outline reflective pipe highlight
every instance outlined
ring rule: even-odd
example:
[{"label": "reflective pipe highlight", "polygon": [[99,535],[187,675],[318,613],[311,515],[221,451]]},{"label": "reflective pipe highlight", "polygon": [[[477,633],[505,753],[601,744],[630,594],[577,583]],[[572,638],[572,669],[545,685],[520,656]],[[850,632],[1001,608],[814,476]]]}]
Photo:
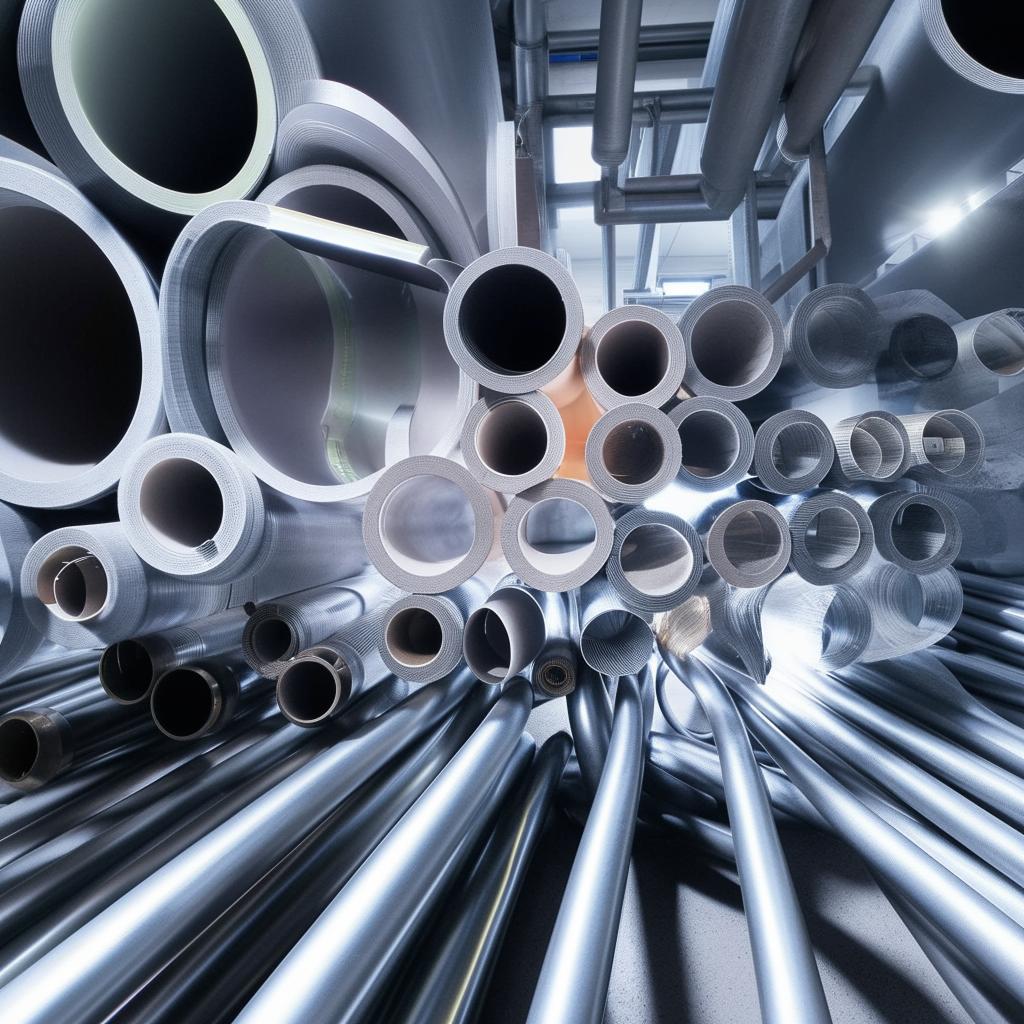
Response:
[{"label": "reflective pipe highlight", "polygon": [[361,616],[288,662],[278,677],[276,691],[278,706],[288,720],[303,727],[320,726],[343,711],[355,697],[386,677],[388,671],[379,651],[383,617],[380,611],[371,611]]},{"label": "reflective pipe highlight", "polygon": [[131,704],[146,701],[157,678],[169,671],[192,662],[218,658],[237,648],[248,618],[243,609],[225,611],[185,626],[139,636],[111,644],[101,654],[98,668],[100,681],[106,694],[118,703]]},{"label": "reflective pipe highlight", "polygon": [[616,523],[614,544],[606,566],[606,577],[627,607],[650,613],[667,611],[683,603],[694,593],[702,575],[704,560],[700,539],[693,527],[683,519],[670,513],[637,508],[622,516]]},{"label": "reflective pipe highlight", "polygon": [[527,588],[509,584],[502,584],[493,591],[484,604],[470,614],[465,625],[463,655],[468,666],[482,682],[501,685],[518,675],[531,664],[543,649],[546,639],[546,627],[543,609],[537,597]]},{"label": "reflective pipe highlight", "polygon": [[620,677],[640,672],[648,662],[654,645],[654,635],[648,619],[626,608],[605,577],[601,576],[586,583],[579,593],[579,646],[582,659],[596,672],[613,677]]},{"label": "reflective pipe highlight", "polygon": [[153,685],[149,699],[149,709],[154,724],[167,737],[174,740],[192,740],[219,731],[238,714],[268,697],[273,685],[252,671],[240,655],[231,658],[203,663],[192,663],[173,668],[161,675]]},{"label": "reflective pipe highlight", "polygon": [[938,646],[929,652],[951,670],[966,688],[975,694],[1024,708],[1024,671],[981,654],[968,654]]},{"label": "reflective pipe highlight", "polygon": [[629,677],[620,681],[607,753],[594,800],[566,887],[531,1004],[528,1022],[534,1024],[557,1020],[572,1024],[598,1024],[603,1018],[643,776],[643,717],[637,680]]},{"label": "reflective pipe highlight", "polygon": [[236,602],[274,597],[358,574],[366,564],[356,511],[297,502],[263,488],[235,452],[205,437],[176,433],[156,438],[137,450],[127,466],[118,493],[118,511],[128,539],[144,561],[166,573],[196,581],[236,583],[233,597]]},{"label": "reflective pipe highlight", "polygon": [[635,402],[617,406],[600,417],[588,435],[585,450],[587,471],[596,489],[610,501],[637,504],[658,493],[668,486],[680,470],[682,455],[680,436],[670,418],[659,410]]},{"label": "reflective pipe highlight", "polygon": [[496,495],[483,487],[466,468],[441,457],[425,456],[403,460],[388,468],[373,486],[363,511],[363,537],[370,560],[381,574],[397,587],[410,592],[436,594],[453,589],[471,578],[493,554],[496,524],[501,523],[502,507]]},{"label": "reflective pipe highlight", "polygon": [[[522,733],[532,703],[528,684],[521,680],[510,686],[448,765],[363,864],[238,1016],[239,1023],[272,1019],[283,1023],[329,1018],[340,1021],[358,1020],[381,992],[401,952],[405,950],[468,850],[464,837],[479,835],[489,810],[495,808],[494,791],[507,788],[508,769],[522,763],[516,752],[523,740]],[[365,974],[347,969],[357,950],[377,968]],[[409,848],[416,849],[416,857],[408,857]]]},{"label": "reflective pipe highlight", "polygon": [[778,578],[785,569],[791,555],[791,538],[785,518],[773,506],[759,500],[741,500],[724,508],[715,515],[705,532],[705,548],[708,562],[724,581],[736,587],[750,589],[764,586]]},{"label": "reflective pipe highlight", "polygon": [[[375,721],[364,726],[257,799],[181,853],[38,960],[5,988],[3,1002],[7,1020],[21,1022],[96,1018],[113,1010],[187,941],[226,909],[375,771],[431,729],[459,703],[470,687],[469,679],[430,684]],[[59,989],[38,983],[39,977],[51,977],[55,966],[66,983]]]},{"label": "reflective pipe highlight", "polygon": [[288,661],[302,651],[330,635],[347,622],[356,618],[395,592],[378,574],[370,574],[317,587],[261,604],[248,616],[241,637],[241,653],[251,668],[264,677],[276,679]]},{"label": "reflective pipe highlight", "polygon": [[831,430],[837,454],[835,470],[841,480],[892,481],[902,476],[911,464],[910,440],[905,427],[897,417],[881,409],[840,420]]},{"label": "reflective pipe highlight", "polygon": [[468,469],[485,486],[505,494],[518,493],[551,478],[563,461],[566,447],[565,428],[554,402],[544,393],[537,392],[513,397],[491,396],[482,398],[473,406],[463,424],[460,449]]},{"label": "reflective pipe highlight", "polygon": [[875,536],[871,518],[861,504],[843,492],[833,490],[821,492],[797,503],[788,516],[789,530],[792,544],[791,563],[794,571],[811,584],[822,586],[849,580],[868,563],[874,549]]},{"label": "reflective pipe highlight", "polygon": [[681,464],[679,479],[687,488],[703,491],[715,491],[735,484],[747,476],[755,450],[755,436],[749,420],[736,406],[722,398],[705,396],[685,400],[671,410],[668,416],[675,425],[681,444]]},{"label": "reflective pipe highlight", "polygon": [[938,571],[952,564],[959,553],[962,539],[962,530],[959,520],[947,503],[934,496],[917,492],[896,491],[881,496],[869,505],[868,514],[873,525],[876,549],[881,557],[907,571],[920,574]]},{"label": "reflective pipe highlight", "polygon": [[543,483],[513,498],[505,514],[501,535],[502,550],[512,570],[528,587],[551,592],[565,592],[581,586],[601,571],[609,556],[614,541],[614,522],[605,503],[594,489],[578,481],[557,479]]},{"label": "reflective pipe highlight", "polygon": [[778,373],[784,355],[784,329],[777,312],[758,292],[744,286],[729,285],[709,290],[691,302],[679,324],[686,346],[686,363],[684,386],[696,396],[710,396],[736,401],[750,398],[764,390]]},{"label": "reflective pipe highlight", "polygon": [[582,301],[572,276],[554,257],[533,248],[513,247],[493,251],[472,262],[457,278],[446,300],[444,316],[445,338],[453,358],[465,374],[489,389],[506,394],[523,394],[540,389],[553,382],[573,361],[584,330]]},{"label": "reflective pipe highlight", "polygon": [[912,467],[930,470],[933,476],[958,478],[970,475],[983,463],[985,455],[985,436],[974,417],[955,409],[900,417],[909,436]]},{"label": "reflective pipe highlight", "polygon": [[694,691],[708,717],[718,751],[757,980],[762,1017],[766,1022],[827,1021],[831,1020],[813,952],[775,826],[762,773],[753,755],[747,733],[726,684],[702,663],[691,660],[685,664],[659,637],[659,648],[670,669]]},{"label": "reflective pipe highlight", "polygon": [[613,309],[598,319],[584,337],[580,352],[582,373],[588,389],[598,405],[606,410],[625,404],[639,403],[661,408],[676,394],[682,382],[686,364],[686,350],[679,328],[660,311],[641,305],[630,305]]},{"label": "reflective pipe highlight", "polygon": [[569,737],[562,732],[548,739],[539,750],[528,777],[503,810],[500,819],[472,871],[456,893],[431,933],[439,939],[436,947],[429,936],[426,943],[439,951],[408,983],[407,994],[395,1011],[396,1019],[455,1024],[468,1024],[475,1019],[501,950],[504,937],[550,805],[572,747]]},{"label": "reflective pipe highlight", "polygon": [[770,417],[758,427],[754,440],[752,471],[766,490],[781,494],[798,494],[817,486],[831,470],[835,459],[835,447],[831,436],[824,422],[814,414],[801,410],[787,410]]}]

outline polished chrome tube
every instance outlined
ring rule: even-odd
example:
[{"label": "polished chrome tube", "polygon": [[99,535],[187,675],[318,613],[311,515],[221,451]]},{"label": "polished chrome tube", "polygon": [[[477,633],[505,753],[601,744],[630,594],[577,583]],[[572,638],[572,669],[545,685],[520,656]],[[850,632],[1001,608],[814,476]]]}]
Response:
[{"label": "polished chrome tube", "polygon": [[512,570],[526,585],[542,591],[563,592],[578,588],[599,573],[609,557],[614,542],[614,522],[605,502],[594,489],[577,480],[555,479],[539,485],[514,497],[506,512],[501,534],[502,550]]},{"label": "polished chrome tube", "polygon": [[968,654],[936,646],[929,652],[950,669],[965,687],[975,694],[1024,708],[1024,672],[1020,669],[980,654]]},{"label": "polished chrome tube", "polygon": [[746,719],[753,732],[790,778],[843,838],[865,859],[879,879],[900,894],[974,960],[1018,1002],[1024,1000],[1024,985],[1018,964],[1024,953],[1024,931],[947,869],[925,854],[911,841],[870,811],[784,734],[777,724],[775,710],[784,713],[773,701],[770,711],[757,697],[758,686],[730,677],[728,682],[732,690],[756,711]]},{"label": "polished chrome tube", "polygon": [[119,1014],[125,1023],[174,1024],[186,1013],[208,1021],[232,1020],[369,855],[455,755],[499,694],[495,688],[480,687],[435,733],[424,738],[378,778],[365,784],[271,870],[255,887],[208,928],[146,986]]},{"label": "polished chrome tube", "polygon": [[580,668],[576,688],[567,696],[566,705],[580,774],[590,799],[597,791],[605,761],[612,728],[612,708],[603,678],[587,664]]},{"label": "polished chrome tube", "polygon": [[1024,607],[1024,585],[1017,581],[1008,579],[1003,579],[964,570],[958,571],[965,591],[972,592],[993,601],[997,600],[1020,607]]},{"label": "polished chrome tube", "polygon": [[499,685],[509,681],[531,665],[542,649],[546,640],[546,627],[543,609],[537,596],[527,588],[503,581],[482,606],[471,613],[466,621],[463,652],[466,663],[478,678],[485,682]]},{"label": "polished chrome tube", "polygon": [[148,705],[153,724],[168,738],[180,741],[191,740],[217,732],[238,715],[268,702],[274,685],[252,671],[237,652],[233,657],[185,664],[168,670],[155,681],[150,694]]},{"label": "polished chrome tube", "polygon": [[786,508],[791,540],[791,563],[794,571],[811,584],[823,586],[848,580],[866,566],[874,550],[875,533],[870,517],[861,504],[843,492],[832,490],[817,493]]},{"label": "polished chrome tube", "polygon": [[675,396],[682,383],[686,362],[686,350],[679,328],[661,311],[641,305],[628,305],[611,310],[599,318],[584,336],[580,352],[581,370],[588,389],[597,404],[606,410],[625,404],[640,403],[660,408]]},{"label": "polished chrome tube", "polygon": [[817,486],[831,470],[835,457],[835,446],[827,427],[819,417],[803,410],[792,409],[777,413],[761,423],[755,434],[752,471],[764,489],[780,494],[799,494]]},{"label": "polished chrome tube", "polygon": [[73,662],[66,668],[60,668],[7,680],[0,684],[0,714],[34,704],[45,703],[51,696],[70,688],[90,683],[96,676],[96,651],[87,651],[87,660]]},{"label": "polished chrome tube", "polygon": [[263,603],[256,607],[248,617],[241,638],[242,654],[252,669],[265,678],[276,679],[289,661],[299,653],[328,637],[342,626],[378,605],[399,596],[383,578],[374,573],[335,582]]},{"label": "polished chrome tube", "polygon": [[1008,606],[970,594],[964,594],[964,611],[972,616],[1004,626],[1011,630],[1018,632],[1024,632],[1024,609],[1012,605]]},{"label": "polished chrome tube", "polygon": [[535,696],[558,697],[572,693],[576,686],[580,666],[577,646],[573,639],[576,631],[573,621],[576,614],[574,595],[534,591],[543,611],[546,635],[545,642],[533,663],[531,675]]},{"label": "polished chrome tube", "polygon": [[602,415],[588,435],[585,447],[585,457],[588,474],[595,488],[610,501],[638,504],[663,490],[677,475],[681,467],[682,449],[680,437],[673,423],[666,414],[655,408],[634,402],[618,405]]},{"label": "polished chrome tube", "polygon": [[[464,675],[457,680],[445,681],[425,687],[377,720],[356,731],[343,743],[331,748],[199,840],[41,958],[1,991],[0,1006],[7,1022],[102,1019],[136,989],[167,957],[228,907],[361,784],[399,752],[436,725],[464,696],[472,684]],[[39,985],[38,978],[52,978],[57,968],[63,986]]]},{"label": "polished chrome tube", "polygon": [[757,292],[744,286],[728,285],[709,290],[691,302],[679,324],[686,346],[686,363],[684,384],[689,391],[698,396],[705,395],[735,401],[751,398],[767,388],[778,372],[784,353],[784,327],[774,307]]},{"label": "polished chrome tube", "polygon": [[458,1024],[470,1024],[476,1017],[502,947],[502,942],[572,745],[567,734],[559,733],[551,737],[539,750],[529,776],[503,813],[471,873],[453,896],[425,942],[435,953],[407,984],[406,995],[393,1011],[396,1020]]},{"label": "polished chrome tube", "polygon": [[769,584],[783,573],[790,559],[792,544],[786,520],[773,506],[763,501],[751,499],[738,501],[723,508],[714,515],[706,529],[705,546],[708,563],[726,583],[738,588],[753,589]]},{"label": "polished chrome tube", "polygon": [[493,554],[497,530],[501,524],[502,506],[496,494],[484,488],[465,467],[442,457],[423,456],[404,459],[387,468],[373,485],[363,511],[363,537],[370,560],[382,576],[401,589],[416,593],[441,594],[469,580]]},{"label": "polished chrome tube", "polygon": [[289,661],[277,679],[276,691],[278,706],[287,719],[298,725],[308,727],[320,726],[344,711],[353,699],[387,676],[388,670],[380,654],[380,641],[382,629],[382,613],[377,609],[363,615]]},{"label": "polished chrome tube", "polygon": [[839,484],[862,480],[889,482],[901,477],[910,466],[911,458],[909,437],[903,423],[895,416],[880,409],[842,419],[831,430],[836,449],[836,464],[832,473]]},{"label": "polished chrome tube", "polygon": [[606,566],[606,577],[627,607],[650,613],[667,611],[680,605],[695,592],[704,568],[703,551],[699,536],[691,525],[681,518],[670,513],[638,508],[621,517],[616,523],[614,544]]},{"label": "polished chrome tube", "polygon": [[761,769],[754,758],[747,733],[726,684],[702,663],[692,660],[686,663],[662,642],[660,650],[673,673],[693,689],[709,719],[717,747],[744,902],[763,1020],[780,1024],[802,1020],[816,1023],[831,1020],[811,945],[775,825]]},{"label": "polished chrome tube", "polygon": [[164,673],[192,662],[217,658],[237,649],[248,617],[243,609],[225,611],[187,625],[115,642],[104,649],[99,662],[99,679],[107,695],[118,703],[129,704],[146,701],[156,680]]},{"label": "polished chrome tube", "polygon": [[648,616],[631,611],[622,602],[605,577],[599,576],[585,584],[579,593],[579,646],[582,659],[595,671],[615,678],[640,672],[649,660],[654,646],[654,637]]},{"label": "polished chrome tube", "polygon": [[644,749],[640,695],[635,678],[620,680],[607,754],[597,790],[565,890],[530,1008],[528,1024],[544,1024],[554,1020],[568,1024],[598,1024],[603,1018],[643,776]]},{"label": "polished chrome tube", "polygon": [[583,306],[575,280],[556,258],[536,249],[513,247],[493,251],[472,262],[457,278],[448,295],[444,313],[445,338],[453,358],[465,374],[487,388],[505,394],[524,394],[548,386],[573,363],[584,329]]},{"label": "polished chrome tube", "polygon": [[[380,993],[401,952],[406,949],[468,849],[463,839],[482,830],[491,792],[500,787],[507,767],[514,762],[532,702],[529,686],[521,680],[511,685],[449,764],[372,853],[238,1016],[237,1021],[352,1021],[360,1018]],[[365,972],[351,970],[351,957],[358,953],[371,968]]]},{"label": "polished chrome tube", "polygon": [[566,442],[565,427],[554,402],[542,391],[512,396],[487,396],[480,399],[469,412],[462,427],[460,450],[470,472],[485,486],[501,493],[514,494],[534,486],[552,477],[565,458]]},{"label": "polished chrome tube", "polygon": [[681,465],[678,479],[688,488],[701,491],[717,491],[737,483],[747,475],[755,452],[755,436],[749,420],[732,402],[712,395],[684,400],[670,411],[669,416],[676,428],[681,444]]}]

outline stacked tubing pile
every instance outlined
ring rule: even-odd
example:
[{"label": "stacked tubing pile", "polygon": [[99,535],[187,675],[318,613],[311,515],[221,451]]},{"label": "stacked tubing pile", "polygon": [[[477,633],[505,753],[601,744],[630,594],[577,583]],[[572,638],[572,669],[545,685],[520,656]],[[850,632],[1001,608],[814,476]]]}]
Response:
[{"label": "stacked tubing pile", "polygon": [[[635,829],[737,868],[763,1019],[770,1024],[829,1021],[829,1008],[779,836],[779,825],[830,832],[853,846],[967,1013],[992,1023],[1024,1016],[1024,808],[1024,547],[1021,542],[1024,309],[1000,309],[968,320],[925,291],[875,296],[842,282],[811,289],[786,319],[758,290],[728,283],[694,298],[678,321],[641,304],[612,309],[588,326],[574,278],[551,254],[516,245],[485,252],[455,188],[422,141],[378,101],[347,84],[337,16],[316,1],[24,0],[16,63],[31,130],[0,95],[0,115],[40,152],[0,138],[0,310],[6,357],[0,395],[0,1014],[4,1023],[470,1021],[480,1016],[531,861],[553,805],[584,824],[529,1006],[530,1024],[598,1024],[603,1018]],[[728,213],[748,186],[733,171],[761,146],[793,63],[778,143],[785,158],[801,159],[859,60],[828,45],[841,28],[863,52],[890,5],[872,2],[854,33],[841,7],[795,0],[766,18],[766,4],[744,3],[727,40],[701,162],[708,208]],[[569,727],[537,747],[529,731],[534,705],[564,699]],[[766,56],[757,96],[734,73],[750,40],[764,37]],[[639,31],[639,3],[603,4],[602,31]],[[724,131],[738,109],[762,133]]]}]

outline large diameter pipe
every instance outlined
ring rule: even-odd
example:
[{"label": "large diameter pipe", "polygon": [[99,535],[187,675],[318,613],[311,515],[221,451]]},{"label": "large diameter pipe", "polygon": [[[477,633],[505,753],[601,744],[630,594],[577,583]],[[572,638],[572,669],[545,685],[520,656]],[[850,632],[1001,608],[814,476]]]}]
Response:
[{"label": "large diameter pipe", "polygon": [[738,588],[755,589],[769,584],[783,573],[789,561],[792,547],[788,524],[780,512],[768,503],[754,499],[745,499],[729,505],[714,515],[705,534],[705,549],[708,563],[726,583]]},{"label": "large diameter pipe", "polygon": [[874,550],[875,536],[871,518],[859,502],[843,492],[831,490],[821,492],[803,500],[798,500],[788,515],[789,530],[792,544],[791,565],[796,573],[813,585],[824,586],[848,580],[866,566]]},{"label": "large diameter pipe", "polygon": [[669,417],[675,425],[681,444],[681,466],[678,480],[688,488],[701,491],[717,491],[736,484],[748,474],[755,451],[755,436],[749,420],[732,402],[720,397],[704,396],[686,399],[670,411]]},{"label": "large diameter pipe", "polygon": [[408,993],[396,1011],[396,1019],[433,1024],[469,1024],[475,1020],[502,947],[502,942],[520,893],[550,805],[572,747],[569,737],[561,732],[550,738],[539,750],[528,779],[506,809],[469,877],[455,894],[432,933],[439,943],[426,942],[436,953],[408,985]]},{"label": "large diameter pipe", "polygon": [[902,416],[901,420],[907,430],[910,441],[912,467],[927,470],[932,479],[965,477],[975,472],[985,459],[985,436],[978,422],[970,415],[954,408],[939,411]]},{"label": "large diameter pipe", "polygon": [[585,584],[579,595],[579,645],[582,658],[594,671],[612,677],[620,677],[640,672],[650,659],[654,644],[654,635],[647,615],[630,610],[620,599],[605,577],[599,576]]},{"label": "large diameter pipe", "polygon": [[129,704],[147,701],[156,680],[165,673],[188,663],[218,658],[237,648],[248,617],[243,609],[225,611],[187,625],[118,641],[108,646],[101,655],[98,668],[100,681],[107,695],[118,703]]},{"label": "large diameter pipe", "polygon": [[[508,689],[456,756],[365,862],[240,1014],[237,1021],[321,1022],[358,1020],[369,1008],[389,976],[388,969],[407,947],[451,874],[453,861],[466,833],[479,830],[491,790],[497,786],[522,737],[532,700],[528,684],[519,680]],[[350,970],[353,956],[372,966],[366,972]]]},{"label": "large diameter pipe", "polygon": [[708,717],[718,750],[757,981],[762,1017],[769,1024],[791,1024],[796,1021],[818,1024],[831,1020],[813,951],[775,825],[762,773],[753,755],[748,734],[725,683],[699,661],[685,662],[664,644],[659,648],[669,668],[692,688]]},{"label": "large diameter pipe", "polygon": [[528,1024],[544,1024],[555,1020],[568,1024],[598,1024],[603,1018],[643,777],[643,713],[637,681],[628,677],[620,681],[607,756],[587,822],[563,896],[529,1012]]},{"label": "large diameter pipe", "polygon": [[875,410],[842,419],[831,429],[836,451],[834,473],[839,482],[862,481],[891,482],[902,476],[911,464],[910,440],[905,427],[899,418],[883,410]]},{"label": "large diameter pipe", "polygon": [[763,746],[839,834],[865,859],[877,876],[904,897],[966,953],[1018,1003],[1024,1001],[1024,981],[1018,968],[1024,952],[1024,931],[943,866],[921,852],[915,844],[878,817],[838,784],[774,724],[772,713],[758,708],[756,684],[730,680],[730,688],[755,710],[746,720]]},{"label": "large diameter pipe", "polygon": [[893,491],[877,498],[868,508],[878,553],[882,558],[909,572],[920,574],[935,572],[951,565],[959,553],[962,541],[962,527],[952,508],[944,501],[933,495],[915,492]]},{"label": "large diameter pipe", "polygon": [[527,588],[512,584],[499,586],[481,607],[474,611],[466,621],[463,652],[467,664],[477,677],[485,682],[501,685],[518,675],[531,664],[543,648],[546,638],[546,628],[543,610],[537,596]]},{"label": "large diameter pipe", "polygon": [[810,6],[810,0],[785,0],[781,3],[751,2],[741,4],[729,29],[716,82],[701,154],[702,190],[709,206],[727,215],[737,207],[745,194],[760,151],[774,116]]},{"label": "large diameter pipe", "polygon": [[753,461],[752,471],[758,478],[762,487],[779,494],[800,494],[820,484],[832,468],[835,458],[835,446],[827,427],[819,417],[807,411],[794,409],[777,413],[760,424],[754,438]]},{"label": "large diameter pipe", "polygon": [[[408,745],[435,726],[464,696],[473,683],[464,675],[455,680],[428,685],[373,723],[365,726],[278,785],[175,858],[47,954],[2,990],[0,1005],[6,1021],[43,1024],[57,1019],[102,1020],[191,937],[227,908],[364,781]],[[64,982],[58,989],[39,980],[54,977],[54,969]]]}]

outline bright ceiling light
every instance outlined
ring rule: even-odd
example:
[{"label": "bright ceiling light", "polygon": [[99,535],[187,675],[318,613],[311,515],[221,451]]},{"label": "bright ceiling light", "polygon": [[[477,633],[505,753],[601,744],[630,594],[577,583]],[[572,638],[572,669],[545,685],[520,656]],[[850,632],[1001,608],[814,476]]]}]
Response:
[{"label": "bright ceiling light", "polygon": [[553,163],[554,179],[556,183],[567,183],[597,181],[600,177],[600,169],[591,158],[592,130],[590,126],[557,127],[552,131],[553,149]]},{"label": "bright ceiling light", "polygon": [[954,206],[944,206],[933,209],[925,225],[925,232],[932,237],[936,237],[949,231],[961,221],[964,215],[962,208]]},{"label": "bright ceiling light", "polygon": [[710,281],[699,279],[666,279],[661,282],[661,288],[664,295],[670,297],[696,297],[705,293],[710,289]]}]

